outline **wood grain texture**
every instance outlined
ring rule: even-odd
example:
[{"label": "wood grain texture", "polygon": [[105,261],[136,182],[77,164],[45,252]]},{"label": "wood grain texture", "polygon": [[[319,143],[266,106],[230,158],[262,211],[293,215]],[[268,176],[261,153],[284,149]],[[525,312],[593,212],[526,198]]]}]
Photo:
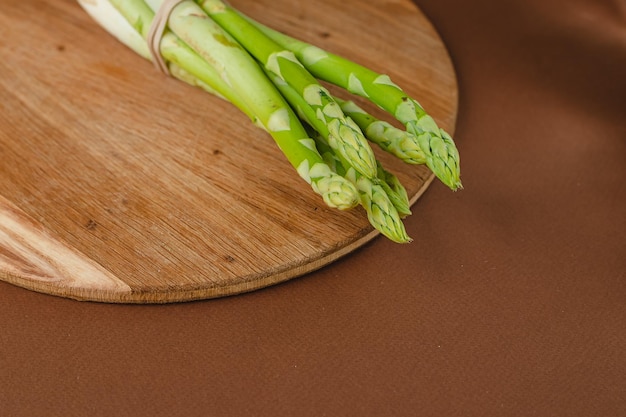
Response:
[{"label": "wood grain texture", "polygon": [[[267,134],[253,126],[237,109],[217,98],[157,73],[151,64],[133,54],[92,22],[75,1],[7,0],[0,10],[0,163],[0,279],[41,292],[84,300],[111,302],[158,303],[217,297],[257,289],[305,274],[330,263],[377,236],[360,208],[345,212],[329,209],[294,172]],[[284,0],[231,1],[236,7],[265,23],[387,74],[421,102],[443,128],[453,132],[457,108],[457,81],[445,47],[424,15],[408,0],[362,2],[357,0],[304,2]],[[377,151],[382,162],[402,179],[414,203],[429,185],[433,177],[424,167],[406,166]],[[375,107],[361,101],[373,113],[381,115]]]}]

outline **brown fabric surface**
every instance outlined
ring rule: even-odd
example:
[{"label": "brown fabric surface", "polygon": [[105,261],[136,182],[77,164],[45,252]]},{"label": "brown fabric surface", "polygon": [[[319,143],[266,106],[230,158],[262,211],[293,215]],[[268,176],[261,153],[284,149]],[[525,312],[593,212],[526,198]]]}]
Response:
[{"label": "brown fabric surface", "polygon": [[456,139],[462,156],[464,191],[453,193],[435,182],[417,204],[407,226],[416,242],[401,247],[381,238],[327,268],[287,283],[236,297],[174,305],[140,306],[84,303],[35,293],[0,282],[0,416],[425,416],[626,416],[626,4],[621,0],[515,0],[507,1],[417,0],[445,39],[459,76],[460,102]]}]

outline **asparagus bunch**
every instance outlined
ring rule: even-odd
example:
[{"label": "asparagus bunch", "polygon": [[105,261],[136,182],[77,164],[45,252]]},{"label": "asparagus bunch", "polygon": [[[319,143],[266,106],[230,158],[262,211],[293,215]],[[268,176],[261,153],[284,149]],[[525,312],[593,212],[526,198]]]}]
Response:
[{"label": "asparagus bunch", "polygon": [[[172,76],[231,102],[271,136],[297,172],[330,207],[345,210],[361,205],[365,210],[371,225],[394,242],[403,243],[410,241],[401,219],[411,213],[406,191],[398,179],[377,161],[370,142],[410,164],[425,164],[453,191],[461,187],[458,152],[450,136],[438,127],[417,101],[409,97],[386,77],[345,59],[275,31],[249,18],[221,0],[183,0],[171,9],[158,49]],[[150,27],[164,0],[78,0],[82,7],[107,31],[144,58],[155,60],[148,47]],[[322,80],[344,88],[349,92],[365,97],[388,112],[405,126],[405,130],[396,128],[386,121],[378,120],[350,101],[344,101],[333,96],[322,84]]]}]

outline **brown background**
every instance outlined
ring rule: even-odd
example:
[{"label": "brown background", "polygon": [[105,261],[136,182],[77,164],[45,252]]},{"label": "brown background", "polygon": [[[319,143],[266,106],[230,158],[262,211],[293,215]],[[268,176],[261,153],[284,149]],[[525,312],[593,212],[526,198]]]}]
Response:
[{"label": "brown background", "polygon": [[449,48],[459,78],[460,98],[456,137],[462,157],[464,192],[452,193],[435,182],[416,205],[406,226],[416,242],[402,247],[380,238],[331,266],[287,283],[244,295],[208,301],[158,306],[112,305],[80,302],[43,295],[0,282],[0,416],[557,416],[626,416],[626,5],[623,0],[494,1],[418,0],[417,4],[429,16]]}]

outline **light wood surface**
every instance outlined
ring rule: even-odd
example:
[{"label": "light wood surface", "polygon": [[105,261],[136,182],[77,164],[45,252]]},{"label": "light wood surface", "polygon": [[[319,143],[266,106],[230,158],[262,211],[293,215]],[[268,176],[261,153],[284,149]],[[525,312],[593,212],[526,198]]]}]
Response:
[{"label": "light wood surface", "polygon": [[[257,289],[305,274],[340,258],[377,236],[360,207],[345,213],[327,208],[294,171],[266,133],[253,126],[244,115],[224,101],[157,73],[152,64],[135,55],[93,23],[75,1],[7,0],[0,9],[0,195],[0,279],[40,292],[84,300],[111,302],[158,303],[217,297]],[[411,1],[320,0],[313,2],[286,0],[231,0],[232,4],[264,23],[352,59],[388,75],[421,103],[442,127],[453,133],[457,107],[456,77],[445,47],[426,17]],[[384,164],[402,179],[414,203],[433,180],[425,167],[407,166],[377,151]],[[367,108],[378,115],[378,110],[367,104]]]}]

